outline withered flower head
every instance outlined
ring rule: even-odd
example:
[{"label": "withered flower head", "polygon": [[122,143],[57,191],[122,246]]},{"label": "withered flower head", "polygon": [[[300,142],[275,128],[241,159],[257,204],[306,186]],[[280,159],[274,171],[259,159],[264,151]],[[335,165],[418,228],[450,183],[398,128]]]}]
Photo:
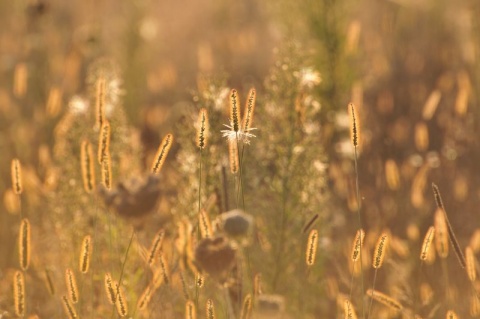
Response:
[{"label": "withered flower head", "polygon": [[226,237],[220,236],[213,238],[206,238],[200,241],[195,250],[195,262],[202,270],[215,277],[221,277],[229,271],[233,267],[235,263],[236,251]]},{"label": "withered flower head", "polygon": [[253,220],[252,216],[246,213],[239,209],[235,209],[228,212],[224,213],[220,215],[221,225],[224,231],[228,236],[233,237],[243,237],[249,235],[251,231],[253,223]]}]

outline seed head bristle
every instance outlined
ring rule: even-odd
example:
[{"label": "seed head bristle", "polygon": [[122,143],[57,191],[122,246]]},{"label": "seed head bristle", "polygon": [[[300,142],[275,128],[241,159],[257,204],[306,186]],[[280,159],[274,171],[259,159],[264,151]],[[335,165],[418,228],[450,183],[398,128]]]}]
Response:
[{"label": "seed head bristle", "polygon": [[24,277],[23,272],[19,271],[16,271],[14,275],[13,282],[13,288],[15,312],[16,316],[23,317],[25,313],[25,281]]},{"label": "seed head bristle", "polygon": [[11,172],[12,184],[12,188],[15,194],[19,195],[22,193],[23,189],[21,164],[19,160],[17,159],[13,159],[11,163]]},{"label": "seed head bristle", "polygon": [[240,119],[239,100],[237,91],[234,89],[232,89],[230,95],[230,116],[231,128],[234,132],[238,132],[240,128],[239,125]]},{"label": "seed head bristle", "polygon": [[99,136],[98,150],[97,155],[98,163],[101,164],[103,160],[109,153],[111,131],[111,127],[109,122],[108,121],[104,121],[100,127]]},{"label": "seed head bristle", "polygon": [[344,302],[344,318],[347,319],[357,319],[357,316],[354,308],[350,301],[347,298]]},{"label": "seed head bristle", "polygon": [[158,252],[161,250],[165,233],[164,229],[162,229],[158,231],[153,240],[151,246],[148,257],[148,264],[152,267],[156,259]]},{"label": "seed head bristle", "polygon": [[96,84],[96,100],[96,126],[100,128],[103,124],[105,121],[106,115],[105,115],[106,93],[106,82],[105,78],[102,76],[97,79]]},{"label": "seed head bristle", "polygon": [[251,317],[252,307],[252,298],[250,294],[247,294],[244,299],[240,318],[243,319],[248,319]]},{"label": "seed head bristle", "polygon": [[309,234],[308,239],[306,254],[306,264],[309,266],[313,266],[313,265],[315,261],[316,254],[318,243],[318,232],[316,229],[312,229]]},{"label": "seed head bristle", "polygon": [[95,175],[94,170],[93,153],[91,144],[88,140],[84,140],[81,145],[81,161],[82,177],[85,191],[88,193],[92,192],[95,186]]},{"label": "seed head bristle", "polygon": [[467,247],[465,251],[466,261],[466,268],[468,276],[471,282],[475,282],[476,278],[476,262],[475,257],[473,251],[471,247]]},{"label": "seed head bristle", "polygon": [[438,207],[443,213],[445,222],[446,222],[449,240],[453,247],[458,260],[462,268],[466,268],[466,263],[464,255],[462,250],[456,237],[443,204],[440,192],[436,184],[432,183],[433,190],[435,199]]},{"label": "seed head bristle", "polygon": [[353,242],[351,257],[351,259],[354,263],[359,259],[364,240],[365,234],[363,230],[364,229],[359,229],[357,232]]},{"label": "seed head bristle", "polygon": [[186,319],[196,319],[196,310],[194,302],[190,300],[189,299],[186,303],[185,316]]},{"label": "seed head bristle", "polygon": [[164,163],[173,142],[173,135],[171,134],[167,134],[162,141],[162,142],[159,147],[155,156],[155,159],[152,165],[151,172],[154,174],[158,174],[160,171]]},{"label": "seed head bristle", "polygon": [[206,304],[206,318],[209,319],[214,319],[216,318],[214,304],[212,299],[207,299]]},{"label": "seed head bristle", "polygon": [[237,141],[235,140],[228,140],[229,148],[229,154],[230,170],[232,174],[236,174],[238,172],[239,168],[238,150]]},{"label": "seed head bristle", "polygon": [[91,237],[92,236],[88,235],[83,238],[81,249],[79,263],[79,269],[81,273],[85,274],[88,272],[89,268],[92,250],[92,244]]},{"label": "seed head bristle", "polygon": [[204,108],[202,108],[199,113],[198,121],[197,134],[197,145],[200,149],[204,149],[206,147],[208,140],[209,127],[208,114],[207,110]]},{"label": "seed head bristle", "polygon": [[375,248],[373,261],[372,265],[374,269],[378,269],[382,266],[388,244],[388,235],[385,233],[383,233],[378,240]]},{"label": "seed head bristle", "polygon": [[68,295],[69,297],[71,302],[75,304],[79,301],[78,287],[77,284],[74,272],[69,268],[67,268],[65,273],[66,287],[67,285]]},{"label": "seed head bristle", "polygon": [[432,242],[435,234],[435,230],[434,226],[431,226],[428,230],[424,238],[421,250],[420,258],[423,262],[424,261],[427,259],[431,245]]},{"label": "seed head bristle", "polygon": [[390,308],[400,311],[404,308],[403,307],[398,301],[387,295],[375,290],[369,289],[367,291],[367,296],[368,296]]},{"label": "seed head bristle", "polygon": [[115,296],[116,294],[116,299],[115,306],[116,304],[117,314],[121,317],[125,317],[128,313],[128,308],[124,292],[120,285],[116,282],[114,282],[114,286],[116,287],[116,291]]},{"label": "seed head bristle", "polygon": [[253,120],[254,109],[255,109],[256,92],[254,88],[253,88],[251,89],[250,89],[247,101],[245,108],[243,124],[243,132],[248,132],[251,128]]},{"label": "seed head bristle", "polygon": [[109,190],[112,188],[112,178],[111,161],[111,157],[109,153],[107,152],[101,163],[101,169],[102,185]]},{"label": "seed head bristle", "polygon": [[31,247],[31,237],[30,224],[28,218],[23,218],[20,224],[19,235],[19,258],[20,268],[24,271],[28,269],[30,261]]},{"label": "seed head bristle", "polygon": [[199,222],[199,226],[202,239],[203,238],[211,238],[213,232],[211,223],[207,212],[203,209],[202,209],[199,214],[198,218]]},{"label": "seed head bristle", "polygon": [[350,117],[350,130],[351,140],[354,147],[358,147],[359,133],[359,118],[357,115],[357,111],[355,106],[352,102],[348,105],[348,109]]},{"label": "seed head bristle", "polygon": [[116,293],[114,288],[114,284],[110,273],[106,273],[105,276],[104,280],[106,295],[107,293],[107,298],[111,305],[115,304],[116,297]]},{"label": "seed head bristle", "polygon": [[69,299],[66,295],[63,295],[62,297],[62,301],[65,311],[69,318],[70,319],[74,319],[78,318],[76,311],[73,305]]}]

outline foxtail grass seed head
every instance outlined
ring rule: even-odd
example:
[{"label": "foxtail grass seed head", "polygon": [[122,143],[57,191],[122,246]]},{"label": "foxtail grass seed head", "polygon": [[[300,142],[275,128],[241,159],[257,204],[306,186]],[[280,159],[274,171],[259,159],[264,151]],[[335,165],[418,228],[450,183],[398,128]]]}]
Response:
[{"label": "foxtail grass seed head", "polygon": [[167,285],[169,282],[169,271],[167,262],[164,256],[164,254],[160,253],[159,263],[160,263],[161,274],[163,278],[163,280]]},{"label": "foxtail grass seed head", "polygon": [[81,147],[81,161],[82,177],[85,191],[90,194],[94,190],[95,184],[95,179],[93,154],[92,147],[89,141],[83,140]]},{"label": "foxtail grass seed head", "polygon": [[357,319],[357,316],[354,308],[350,301],[347,298],[344,302],[344,318],[347,319]]},{"label": "foxtail grass seed head", "polygon": [[375,248],[373,261],[372,265],[374,269],[378,269],[382,266],[385,256],[386,251],[388,244],[388,235],[385,233],[383,233],[378,240]]},{"label": "foxtail grass seed head", "polygon": [[78,288],[74,272],[69,268],[67,268],[65,273],[66,287],[67,285],[68,295],[69,297],[71,302],[75,304],[79,301],[79,297]]},{"label": "foxtail grass seed head", "polygon": [[452,310],[449,310],[446,315],[446,319],[458,319],[458,317],[456,313]]},{"label": "foxtail grass seed head", "polygon": [[403,307],[398,301],[387,295],[375,290],[369,289],[367,291],[367,296],[368,296],[381,303],[390,308],[400,311],[404,308]]},{"label": "foxtail grass seed head", "polygon": [[117,314],[121,317],[123,317],[127,316],[128,312],[128,307],[126,301],[125,295],[123,290],[118,283],[115,282],[114,285],[116,288],[116,300],[115,305],[117,310]]},{"label": "foxtail grass seed head", "polygon": [[234,89],[232,89],[230,93],[230,123],[231,128],[234,132],[238,132],[240,128],[239,124],[240,120],[240,116],[239,101],[238,92]]},{"label": "foxtail grass seed head", "polygon": [[424,238],[421,250],[420,258],[423,262],[424,261],[427,259],[429,252],[429,250],[435,234],[435,230],[434,226],[431,226],[428,230]]},{"label": "foxtail grass seed head", "polygon": [[475,282],[476,278],[476,262],[475,257],[473,251],[471,247],[467,247],[465,251],[466,261],[466,268],[468,276],[471,282]]},{"label": "foxtail grass seed head", "polygon": [[69,299],[66,295],[63,295],[62,297],[62,301],[64,308],[65,311],[68,316],[69,319],[74,319],[78,318],[76,311],[73,305]]},{"label": "foxtail grass seed head", "polygon": [[137,306],[139,310],[142,310],[147,308],[149,302],[150,302],[153,292],[151,287],[149,284],[143,292],[138,301]]},{"label": "foxtail grass seed head", "polygon": [[306,254],[306,264],[309,266],[313,266],[313,265],[315,261],[316,254],[318,243],[318,232],[316,229],[312,229],[309,234],[308,238]]},{"label": "foxtail grass seed head", "polygon": [[92,240],[90,235],[88,235],[83,238],[81,249],[79,263],[79,269],[81,273],[85,274],[88,272],[90,264],[92,249]]},{"label": "foxtail grass seed head", "polygon": [[232,174],[236,174],[238,172],[239,168],[238,149],[237,141],[235,140],[228,140],[229,148],[229,154],[230,170]]},{"label": "foxtail grass seed head", "polygon": [[116,296],[116,292],[114,287],[114,283],[113,281],[110,273],[106,273],[105,276],[104,281],[105,289],[108,301],[109,301],[111,305],[115,304]]},{"label": "foxtail grass seed head", "polygon": [[102,162],[106,157],[109,153],[110,142],[111,132],[111,127],[109,122],[108,121],[104,121],[101,126],[99,133],[99,138],[97,155],[98,163],[102,165]]},{"label": "foxtail grass seed head", "polygon": [[198,219],[201,236],[203,238],[208,238],[212,237],[212,233],[213,233],[212,227],[210,219],[206,210],[202,209],[199,214]]},{"label": "foxtail grass seed head", "polygon": [[351,102],[348,106],[348,110],[350,117],[350,130],[351,140],[354,147],[358,147],[359,133],[359,118],[356,109],[355,105]]},{"label": "foxtail grass seed head", "polygon": [[216,318],[214,304],[212,299],[207,299],[206,304],[206,318],[209,319],[214,319]]},{"label": "foxtail grass seed head", "polygon": [[158,231],[153,240],[151,246],[148,256],[148,264],[152,267],[160,250],[161,250],[165,233],[164,229],[160,229],[162,230]]},{"label": "foxtail grass seed head", "polygon": [[24,271],[28,269],[30,261],[31,247],[31,237],[30,224],[28,218],[23,218],[20,224],[19,235],[19,258],[20,268]]},{"label": "foxtail grass seed head", "polygon": [[252,128],[253,116],[255,107],[256,93],[255,89],[253,88],[251,89],[250,89],[247,101],[245,108],[245,112],[243,122],[243,127],[242,131],[245,132],[249,132]]},{"label": "foxtail grass seed head", "polygon": [[20,271],[16,271],[14,275],[13,282],[13,288],[15,312],[16,316],[23,317],[25,313],[25,281],[23,273]]},{"label": "foxtail grass seed head", "polygon": [[101,170],[102,184],[106,189],[110,190],[112,187],[112,176],[111,161],[111,157],[109,153],[106,153],[105,157],[102,159],[101,166]]},{"label": "foxtail grass seed head", "polygon": [[240,318],[243,319],[247,319],[251,318],[252,306],[252,298],[250,294],[247,294],[244,299]]},{"label": "foxtail grass seed head", "polygon": [[12,188],[15,194],[19,195],[21,194],[23,190],[22,175],[21,165],[19,160],[17,159],[13,159],[11,163],[11,172],[12,184]]},{"label": "foxtail grass seed head", "polygon": [[209,126],[208,113],[206,109],[202,108],[199,113],[198,121],[197,134],[197,147],[198,147],[203,150],[206,147],[208,139],[209,130]]},{"label": "foxtail grass seed head", "polygon": [[95,98],[96,102],[96,126],[100,128],[103,124],[105,121],[106,115],[105,111],[106,97],[106,82],[105,78],[102,76],[97,79],[96,84],[96,94]]},{"label": "foxtail grass seed head", "polygon": [[196,310],[194,302],[190,300],[189,299],[186,303],[185,310],[185,319],[196,319]]},{"label": "foxtail grass seed head", "polygon": [[205,284],[205,277],[199,272],[197,272],[195,276],[195,283],[198,288],[203,288]]},{"label": "foxtail grass seed head", "polygon": [[155,156],[155,158],[151,168],[151,172],[154,174],[158,174],[160,171],[164,163],[173,142],[173,135],[171,134],[167,134],[162,141],[159,147]]},{"label": "foxtail grass seed head", "polygon": [[26,64],[24,63],[18,63],[15,68],[14,73],[13,94],[14,92],[15,97],[20,98],[25,96],[27,90],[28,76],[28,69]]},{"label": "foxtail grass seed head", "polygon": [[357,232],[355,237],[354,240],[352,248],[351,259],[354,263],[360,258],[361,248],[362,250],[365,234],[363,230],[364,229],[359,229]]},{"label": "foxtail grass seed head", "polygon": [[440,258],[444,258],[448,257],[449,250],[448,237],[448,232],[444,214],[441,209],[437,209],[434,217],[435,237],[435,244],[436,250]]}]

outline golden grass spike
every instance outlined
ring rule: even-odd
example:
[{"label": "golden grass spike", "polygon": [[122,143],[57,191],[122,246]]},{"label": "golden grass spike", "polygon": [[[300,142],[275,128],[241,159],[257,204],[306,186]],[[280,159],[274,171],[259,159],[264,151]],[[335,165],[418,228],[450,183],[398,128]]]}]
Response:
[{"label": "golden grass spike", "polygon": [[96,94],[95,98],[96,102],[96,126],[100,128],[103,124],[105,121],[106,115],[105,115],[106,93],[106,82],[105,78],[102,76],[97,79],[96,84]]},{"label": "golden grass spike", "polygon": [[436,250],[440,258],[447,258],[449,251],[448,236],[448,232],[444,214],[440,208],[436,211],[434,218],[434,225],[436,234],[435,235],[435,244]]},{"label": "golden grass spike", "polygon": [[23,97],[26,93],[27,89],[28,77],[28,72],[27,65],[24,63],[19,63],[15,66],[14,75],[13,92],[15,96],[15,97],[19,98]]},{"label": "golden grass spike", "polygon": [[357,316],[354,308],[350,301],[347,299],[345,299],[344,304],[344,318],[347,319],[357,319]]},{"label": "golden grass spike", "polygon": [[17,159],[13,159],[11,163],[11,172],[12,184],[12,188],[15,194],[20,195],[23,190],[21,162]]},{"label": "golden grass spike", "polygon": [[65,273],[66,287],[67,285],[68,295],[69,297],[71,302],[75,304],[79,301],[79,297],[78,288],[74,272],[69,268],[67,268]]},{"label": "golden grass spike", "polygon": [[209,319],[214,319],[216,318],[214,304],[212,299],[207,299],[206,304],[206,318]]},{"label": "golden grass spike", "polygon": [[148,285],[143,292],[138,301],[137,304],[138,309],[141,310],[145,309],[148,305],[151,299],[153,293],[152,289],[150,285]]},{"label": "golden grass spike", "polygon": [[437,205],[442,211],[444,215],[447,226],[448,236],[453,247],[458,260],[462,268],[466,268],[466,261],[457,239],[453,231],[453,228],[450,223],[445,209],[443,203],[440,192],[437,185],[433,183],[432,182],[432,186],[434,195]]},{"label": "golden grass spike", "polygon": [[158,252],[161,250],[165,233],[164,229],[162,229],[158,231],[153,240],[151,246],[148,256],[148,263],[151,267],[153,265],[156,259]]},{"label": "golden grass spike", "polygon": [[45,269],[45,281],[47,288],[49,292],[52,296],[55,295],[55,287],[53,283],[53,281],[51,277],[50,272],[48,269]]},{"label": "golden grass spike", "polygon": [[13,288],[15,312],[17,316],[22,317],[24,316],[25,312],[25,281],[23,273],[20,271],[16,271],[13,278]]},{"label": "golden grass spike", "polygon": [[188,292],[187,285],[185,280],[184,273],[181,269],[179,272],[179,274],[182,286],[182,291],[186,300],[189,300],[190,298]]},{"label": "golden grass spike", "polygon": [[367,291],[367,296],[368,296],[390,308],[400,311],[403,309],[403,306],[396,300],[391,297],[380,292],[375,290],[369,289]]},{"label": "golden grass spike", "polygon": [[375,248],[372,266],[373,266],[374,269],[378,269],[382,266],[388,244],[388,235],[385,233],[383,233],[378,240]]},{"label": "golden grass spike", "polygon": [[186,303],[185,316],[186,319],[196,319],[196,310],[194,302],[190,300],[189,299]]},{"label": "golden grass spike", "polygon": [[240,128],[239,126],[240,120],[240,116],[239,101],[238,92],[234,89],[232,89],[230,93],[230,117],[231,129],[236,132],[238,132]]},{"label": "golden grass spike", "polygon": [[243,124],[243,132],[248,133],[251,129],[252,127],[254,109],[255,109],[256,92],[254,88],[253,88],[251,89],[250,89],[247,101],[245,108]]},{"label": "golden grass spike", "polygon": [[199,272],[197,272],[195,276],[195,283],[198,288],[203,288],[203,287],[205,283],[205,277]]},{"label": "golden grass spike", "polygon": [[467,247],[465,252],[466,260],[466,270],[469,278],[471,282],[475,282],[476,278],[476,262],[475,257],[473,251],[471,247]]},{"label": "golden grass spike", "polygon": [[203,238],[211,238],[213,232],[211,222],[207,212],[203,209],[202,209],[199,214],[198,218],[199,222],[199,226],[202,239]]},{"label": "golden grass spike", "polygon": [[92,249],[92,242],[91,237],[92,236],[88,235],[83,238],[81,249],[79,261],[79,269],[81,273],[85,274],[88,272],[90,264]]},{"label": "golden grass spike", "polygon": [[71,302],[67,296],[63,295],[62,297],[62,301],[65,311],[68,316],[69,319],[74,319],[78,318],[76,311],[74,307]]},{"label": "golden grass spike", "polygon": [[350,130],[351,140],[354,147],[358,146],[359,137],[360,133],[359,126],[359,119],[357,111],[355,106],[353,103],[349,103],[348,107],[348,111],[350,116]]},{"label": "golden grass spike", "polygon": [[28,218],[23,218],[20,224],[19,235],[19,258],[20,268],[24,271],[28,269],[30,261],[31,249],[31,237],[30,224]]},{"label": "golden grass spike", "polygon": [[110,124],[108,121],[104,121],[100,127],[98,143],[98,147],[97,156],[98,162],[100,165],[109,153],[110,155],[109,146],[110,148],[111,128]]},{"label": "golden grass spike", "polygon": [[229,154],[230,170],[232,174],[236,174],[238,172],[239,168],[238,150],[237,141],[235,140],[230,140],[228,141],[229,147]]},{"label": "golden grass spike", "polygon": [[123,289],[121,287],[116,281],[114,285],[116,288],[116,296],[117,296],[115,304],[116,306],[117,312],[120,317],[124,317],[127,316],[128,312],[128,307]]},{"label": "golden grass spike", "polygon": [[112,176],[111,161],[111,157],[109,153],[107,153],[105,157],[103,159],[101,165],[101,169],[102,185],[109,190],[112,188]]},{"label": "golden grass spike", "polygon": [[105,273],[104,283],[108,301],[109,301],[111,305],[115,304],[116,297],[116,293],[114,287],[114,283],[112,279],[111,274],[107,272],[108,273]]},{"label": "golden grass spike", "polygon": [[81,161],[82,177],[85,191],[90,194],[94,190],[95,184],[95,177],[94,168],[93,155],[92,146],[88,140],[83,140],[81,147]]},{"label": "golden grass spike", "polygon": [[49,117],[53,117],[57,116],[60,112],[62,104],[62,92],[60,88],[56,87],[52,87],[49,92],[49,93],[46,106],[46,112]]},{"label": "golden grass spike", "polygon": [[162,142],[159,147],[155,156],[155,159],[153,163],[151,168],[151,172],[154,174],[158,174],[160,171],[164,163],[173,142],[173,135],[171,134],[167,134],[162,141]]},{"label": "golden grass spike", "polygon": [[312,266],[314,264],[315,260],[318,243],[318,232],[316,229],[312,229],[309,234],[308,238],[306,254],[306,263],[308,266]]},{"label": "golden grass spike", "polygon": [[247,319],[251,318],[252,306],[252,298],[250,294],[247,294],[244,299],[240,318],[243,319]]},{"label": "golden grass spike", "polygon": [[427,259],[430,247],[433,240],[435,234],[435,230],[434,226],[431,226],[428,230],[424,238],[421,250],[420,258],[423,262],[424,261]]},{"label": "golden grass spike", "polygon": [[197,134],[197,145],[200,149],[204,149],[206,147],[208,140],[209,126],[208,113],[206,109],[202,108],[199,113],[198,121]]},{"label": "golden grass spike", "polygon": [[163,281],[167,284],[169,283],[169,271],[167,262],[165,259],[164,254],[160,253],[159,259],[161,272],[161,276],[163,277]]},{"label": "golden grass spike", "polygon": [[476,317],[480,315],[480,301],[475,292],[473,292],[470,297],[470,314],[472,317]]},{"label": "golden grass spike", "polygon": [[458,319],[458,317],[456,313],[452,310],[449,310],[446,315],[446,319]]},{"label": "golden grass spike", "polygon": [[359,259],[364,240],[365,234],[363,230],[364,229],[359,229],[357,232],[353,242],[351,257],[351,259],[354,263]]}]

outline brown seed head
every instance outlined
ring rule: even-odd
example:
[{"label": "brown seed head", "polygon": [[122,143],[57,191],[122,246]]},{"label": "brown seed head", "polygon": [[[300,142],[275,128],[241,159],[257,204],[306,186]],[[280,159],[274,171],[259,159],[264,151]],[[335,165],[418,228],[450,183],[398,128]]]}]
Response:
[{"label": "brown seed head", "polygon": [[74,272],[69,268],[67,268],[65,272],[65,277],[68,294],[69,297],[71,302],[75,304],[79,301],[79,297],[78,288]]},{"label": "brown seed head", "polygon": [[85,191],[88,193],[92,192],[95,186],[95,181],[94,164],[92,146],[88,140],[84,140],[81,145],[81,161],[82,177]]},{"label": "brown seed head", "polygon": [[428,230],[424,238],[421,250],[420,258],[423,262],[424,261],[427,259],[430,247],[434,237],[435,233],[435,229],[432,225]]},{"label": "brown seed head", "polygon": [[153,163],[151,168],[151,172],[154,174],[158,174],[160,171],[164,163],[173,142],[173,135],[171,134],[167,134],[162,141],[162,142],[159,147],[155,156],[155,159]]},{"label": "brown seed head", "polygon": [[13,159],[11,163],[11,168],[12,188],[14,192],[14,193],[18,195],[22,193],[23,189],[22,184],[22,174],[20,161],[17,159]]},{"label": "brown seed head", "polygon": [[85,274],[88,272],[89,268],[92,250],[92,242],[91,237],[92,236],[88,235],[83,238],[80,254],[79,265],[79,269],[81,273]]},{"label": "brown seed head", "polygon": [[239,100],[237,91],[233,88],[230,93],[230,119],[231,127],[233,131],[238,132],[240,128],[239,125],[240,119]]},{"label": "brown seed head", "polygon": [[256,93],[255,88],[251,88],[249,93],[247,101],[245,108],[245,112],[243,123],[243,130],[244,132],[248,132],[251,128],[253,120],[253,115],[255,107]]},{"label": "brown seed head", "polygon": [[13,288],[15,310],[15,314],[20,317],[23,317],[25,313],[25,281],[23,273],[20,271],[16,271],[13,278]]},{"label": "brown seed head", "polygon": [[197,145],[200,149],[204,149],[206,147],[208,139],[209,128],[208,113],[206,109],[202,108],[199,113],[198,121],[197,134]]},{"label": "brown seed head", "polygon": [[385,233],[383,233],[378,240],[375,248],[373,261],[372,265],[374,269],[378,269],[382,266],[388,244],[388,235]]},{"label": "brown seed head", "polygon": [[309,266],[313,266],[313,265],[315,261],[316,254],[318,243],[318,232],[316,229],[312,229],[308,237],[307,247],[306,254],[306,264]]},{"label": "brown seed head", "polygon": [[355,263],[360,257],[361,250],[363,246],[363,243],[365,235],[363,229],[359,229],[357,232],[353,242],[351,257],[351,260]]},{"label": "brown seed head", "polygon": [[31,237],[30,224],[28,218],[23,218],[20,224],[19,237],[19,258],[20,268],[24,271],[28,269],[30,261],[31,247]]}]

